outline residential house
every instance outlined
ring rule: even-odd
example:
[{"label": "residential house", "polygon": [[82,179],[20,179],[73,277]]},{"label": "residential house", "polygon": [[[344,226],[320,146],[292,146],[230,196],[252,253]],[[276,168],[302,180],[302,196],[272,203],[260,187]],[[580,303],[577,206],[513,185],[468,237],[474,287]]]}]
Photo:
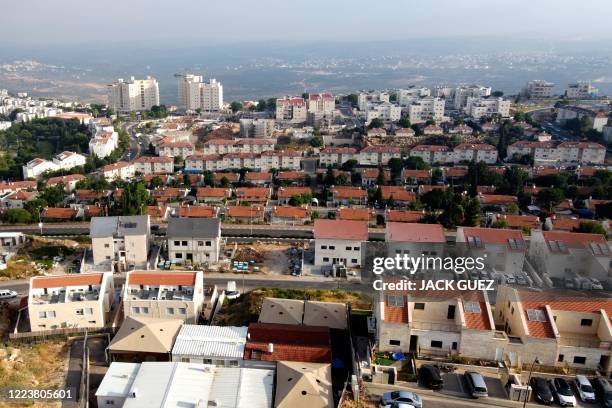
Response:
[{"label": "residential house", "polygon": [[140,156],[134,162],[134,172],[140,173],[144,175],[159,174],[174,174],[174,161],[173,157]]},{"label": "residential house", "polygon": [[332,195],[332,205],[337,207],[341,205],[347,206],[356,205],[367,205],[367,191],[357,187],[332,186],[330,190]]},{"label": "residential house", "polygon": [[246,223],[263,223],[264,219],[265,209],[261,206],[255,205],[253,206],[227,206],[225,209],[225,216],[227,220],[231,222]]},{"label": "residential house", "polygon": [[521,231],[509,229],[496,229],[473,227],[457,227],[456,242],[464,244],[464,248],[472,257],[483,257],[487,272],[491,270],[494,274],[501,273],[515,275],[523,270],[527,246]]},{"label": "residential house", "polygon": [[288,205],[293,197],[298,196],[303,196],[308,195],[312,196],[312,190],[308,187],[279,187],[277,193],[277,197],[279,205]]},{"label": "residential house", "polygon": [[235,190],[237,199],[239,203],[255,203],[263,205],[267,205],[268,201],[271,197],[271,189],[266,187],[240,187]]},{"label": "residential house", "polygon": [[73,152],[68,151],[64,151],[56,155],[53,160],[53,163],[57,165],[58,169],[62,169],[67,170],[80,166],[84,166],[86,162],[86,158],[84,155]]},{"label": "residential house", "polygon": [[194,363],[213,364],[219,367],[237,367],[242,365],[245,346],[247,339],[248,327],[222,326],[210,326],[186,324],[181,327],[172,349],[172,361],[187,363]]},{"label": "residential house", "polygon": [[315,266],[322,266],[343,265],[350,268],[360,268],[362,264],[362,244],[368,240],[368,223],[364,221],[330,220],[324,219],[317,219],[314,224],[315,252],[315,258],[314,262]]},{"label": "residential house", "polygon": [[226,188],[203,187],[198,189],[197,187],[196,196],[198,202],[223,202],[227,198],[231,197],[231,190]]},{"label": "residential house", "polygon": [[299,225],[303,225],[310,221],[311,217],[309,209],[304,207],[282,206],[273,206],[270,215],[272,225],[273,224]]},{"label": "residential house", "polygon": [[166,234],[169,260],[174,262],[187,263],[198,265],[206,264],[219,261],[221,233],[221,224],[219,219],[215,218],[171,218],[168,223],[167,233]]},{"label": "residential house", "polygon": [[149,215],[144,216],[93,217],[90,222],[90,235],[92,243],[93,261],[96,266],[106,265],[111,270],[124,270],[135,267],[147,267],[150,241],[150,224]]},{"label": "residential house", "polygon": [[36,158],[31,160],[22,166],[23,176],[24,179],[28,179],[30,178],[37,179],[41,177],[45,172],[51,171],[55,171],[59,169],[58,165],[51,161],[45,160],[40,158]]},{"label": "residential house", "polygon": [[53,177],[49,178],[46,183],[46,186],[50,187],[54,187],[60,184],[63,184],[66,191],[70,193],[74,191],[78,182],[86,178],[83,174],[74,174],[73,175],[69,175]]}]

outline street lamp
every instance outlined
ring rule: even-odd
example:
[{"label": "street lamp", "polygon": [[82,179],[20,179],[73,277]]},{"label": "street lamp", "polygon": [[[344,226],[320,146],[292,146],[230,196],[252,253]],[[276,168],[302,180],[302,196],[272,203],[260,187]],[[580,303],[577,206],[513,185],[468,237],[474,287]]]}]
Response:
[{"label": "street lamp", "polygon": [[536,357],[533,362],[530,369],[527,384],[525,396],[523,404],[523,408],[525,408],[528,398],[529,394],[530,382],[534,368],[536,364],[541,364],[540,360]]}]

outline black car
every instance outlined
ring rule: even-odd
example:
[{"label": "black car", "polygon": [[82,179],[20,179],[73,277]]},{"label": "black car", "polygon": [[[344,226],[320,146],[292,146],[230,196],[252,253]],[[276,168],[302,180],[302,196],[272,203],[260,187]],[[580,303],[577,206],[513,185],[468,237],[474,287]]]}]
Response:
[{"label": "black car", "polygon": [[443,388],[443,381],[441,377],[439,369],[437,367],[430,365],[422,365],[419,370],[419,378],[422,384],[427,387],[433,390],[439,390]]},{"label": "black car", "polygon": [[536,401],[545,405],[549,405],[553,403],[554,399],[553,395],[550,390],[547,380],[543,378],[537,377],[532,377],[530,381],[530,385],[532,389],[532,395]]},{"label": "black car", "polygon": [[612,385],[609,380],[603,377],[598,377],[590,381],[594,389],[597,400],[601,402],[602,406],[605,408],[612,408]]}]

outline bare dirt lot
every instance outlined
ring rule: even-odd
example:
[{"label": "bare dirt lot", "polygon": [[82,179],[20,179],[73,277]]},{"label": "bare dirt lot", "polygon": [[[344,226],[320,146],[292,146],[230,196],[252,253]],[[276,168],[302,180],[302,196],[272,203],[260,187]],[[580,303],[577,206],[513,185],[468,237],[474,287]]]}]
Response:
[{"label": "bare dirt lot", "polygon": [[[251,244],[239,244],[236,253],[235,260],[246,262],[254,261],[253,266],[259,268],[259,271],[254,271],[264,274],[290,274],[289,268],[290,258],[289,250],[298,246],[290,242],[263,242],[259,241]],[[254,272],[252,266],[249,272]]]}]

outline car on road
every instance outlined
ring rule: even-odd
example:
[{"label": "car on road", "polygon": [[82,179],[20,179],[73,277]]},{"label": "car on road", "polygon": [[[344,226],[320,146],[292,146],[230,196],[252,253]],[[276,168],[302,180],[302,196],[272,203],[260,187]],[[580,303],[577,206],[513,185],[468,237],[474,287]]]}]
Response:
[{"label": "car on road", "polygon": [[532,394],[535,400],[540,403],[546,405],[550,405],[554,402],[554,398],[546,379],[539,377],[532,377],[530,381],[530,385],[532,389]]},{"label": "car on road", "polygon": [[567,407],[572,407],[576,406],[577,402],[573,392],[569,383],[563,378],[555,378],[549,382],[550,389],[557,403],[562,406]]},{"label": "car on road", "polygon": [[468,391],[471,397],[473,398],[488,397],[488,390],[485,382],[483,377],[480,373],[473,371],[468,371],[464,373],[464,377],[466,381],[468,387]]},{"label": "car on road", "polygon": [[0,290],[0,300],[12,299],[17,297],[18,293],[12,290],[5,289],[1,289],[3,290]]},{"label": "car on road", "polygon": [[411,405],[415,408],[422,408],[422,401],[420,396],[412,392],[408,391],[394,391],[386,393],[382,395],[381,405],[385,406],[389,406],[395,403],[399,403]]},{"label": "car on road", "polygon": [[433,390],[439,390],[443,388],[443,380],[441,376],[438,368],[432,365],[422,365],[419,370],[419,379],[424,386]]},{"label": "car on road", "polygon": [[407,403],[399,403],[395,402],[384,406],[384,408],[417,408],[412,405]]},{"label": "car on road", "polygon": [[596,400],[594,390],[591,383],[586,376],[582,375],[577,375],[574,381],[574,386],[579,397],[581,401],[586,402],[593,402]]},{"label": "car on road", "polygon": [[594,389],[597,400],[601,403],[604,408],[612,408],[612,385],[609,380],[603,377],[597,377],[591,381]]}]

